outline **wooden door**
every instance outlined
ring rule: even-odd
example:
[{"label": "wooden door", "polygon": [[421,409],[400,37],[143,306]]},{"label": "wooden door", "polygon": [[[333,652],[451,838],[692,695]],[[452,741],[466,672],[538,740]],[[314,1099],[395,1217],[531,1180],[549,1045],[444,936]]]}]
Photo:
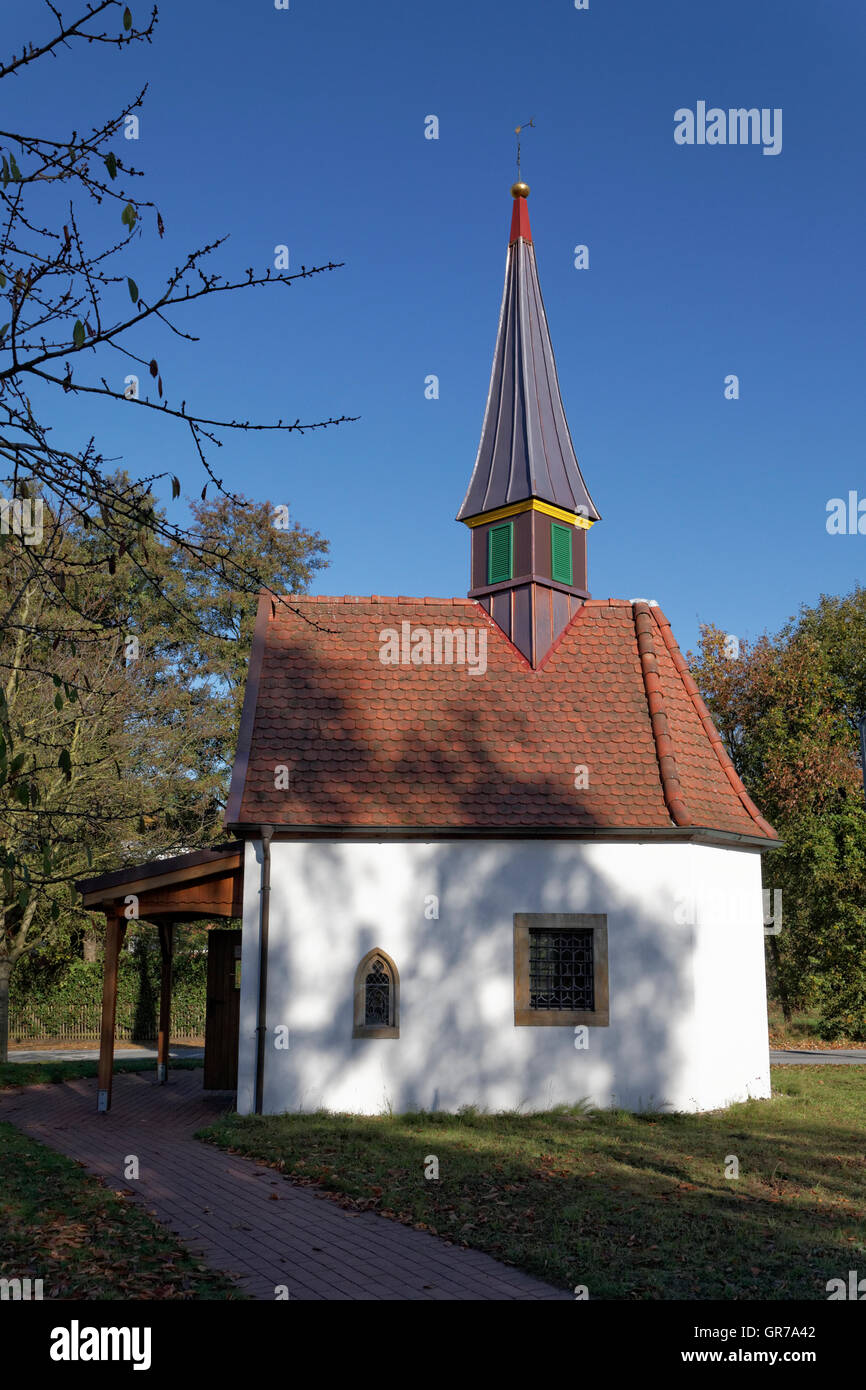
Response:
[{"label": "wooden door", "polygon": [[204,1072],[204,1090],[232,1090],[237,1088],[238,1060],[241,944],[242,934],[240,930],[213,930],[208,935],[207,991]]}]

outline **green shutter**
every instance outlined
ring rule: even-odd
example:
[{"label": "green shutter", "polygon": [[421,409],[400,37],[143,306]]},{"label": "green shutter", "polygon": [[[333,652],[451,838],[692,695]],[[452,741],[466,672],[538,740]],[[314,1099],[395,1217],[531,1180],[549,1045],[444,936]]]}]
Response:
[{"label": "green shutter", "polygon": [[488,534],[488,585],[504,582],[512,578],[513,524],[509,522],[502,525],[492,527]]},{"label": "green shutter", "polygon": [[569,585],[573,585],[572,546],[572,529],[552,522],[551,527],[551,574],[554,581]]}]

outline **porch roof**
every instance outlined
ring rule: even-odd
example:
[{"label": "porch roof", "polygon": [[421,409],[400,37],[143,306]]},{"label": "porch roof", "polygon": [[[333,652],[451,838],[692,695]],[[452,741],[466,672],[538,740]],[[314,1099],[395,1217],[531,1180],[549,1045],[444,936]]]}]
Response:
[{"label": "porch roof", "polygon": [[75,883],[85,908],[122,916],[127,897],[133,895],[138,898],[138,917],[147,921],[173,920],[179,921],[210,917],[234,918],[242,915],[244,844],[235,841],[214,847],[115,870]]}]

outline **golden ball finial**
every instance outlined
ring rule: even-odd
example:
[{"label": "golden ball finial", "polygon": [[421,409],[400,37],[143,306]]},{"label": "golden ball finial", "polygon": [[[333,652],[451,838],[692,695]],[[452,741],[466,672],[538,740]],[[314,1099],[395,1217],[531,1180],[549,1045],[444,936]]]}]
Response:
[{"label": "golden ball finial", "polygon": [[529,185],[522,181],[519,181],[514,184],[511,189],[511,193],[514,198],[520,197],[525,198],[529,197],[530,190]]}]

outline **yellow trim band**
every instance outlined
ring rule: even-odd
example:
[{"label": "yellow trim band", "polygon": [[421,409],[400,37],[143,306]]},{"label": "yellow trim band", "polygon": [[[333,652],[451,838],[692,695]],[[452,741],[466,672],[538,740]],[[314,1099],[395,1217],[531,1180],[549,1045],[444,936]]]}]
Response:
[{"label": "yellow trim band", "polygon": [[472,528],[512,516],[527,511],[537,511],[583,529],[590,529],[594,521],[557,506],[533,498],[522,502],[495,509],[466,520],[465,524]]}]

